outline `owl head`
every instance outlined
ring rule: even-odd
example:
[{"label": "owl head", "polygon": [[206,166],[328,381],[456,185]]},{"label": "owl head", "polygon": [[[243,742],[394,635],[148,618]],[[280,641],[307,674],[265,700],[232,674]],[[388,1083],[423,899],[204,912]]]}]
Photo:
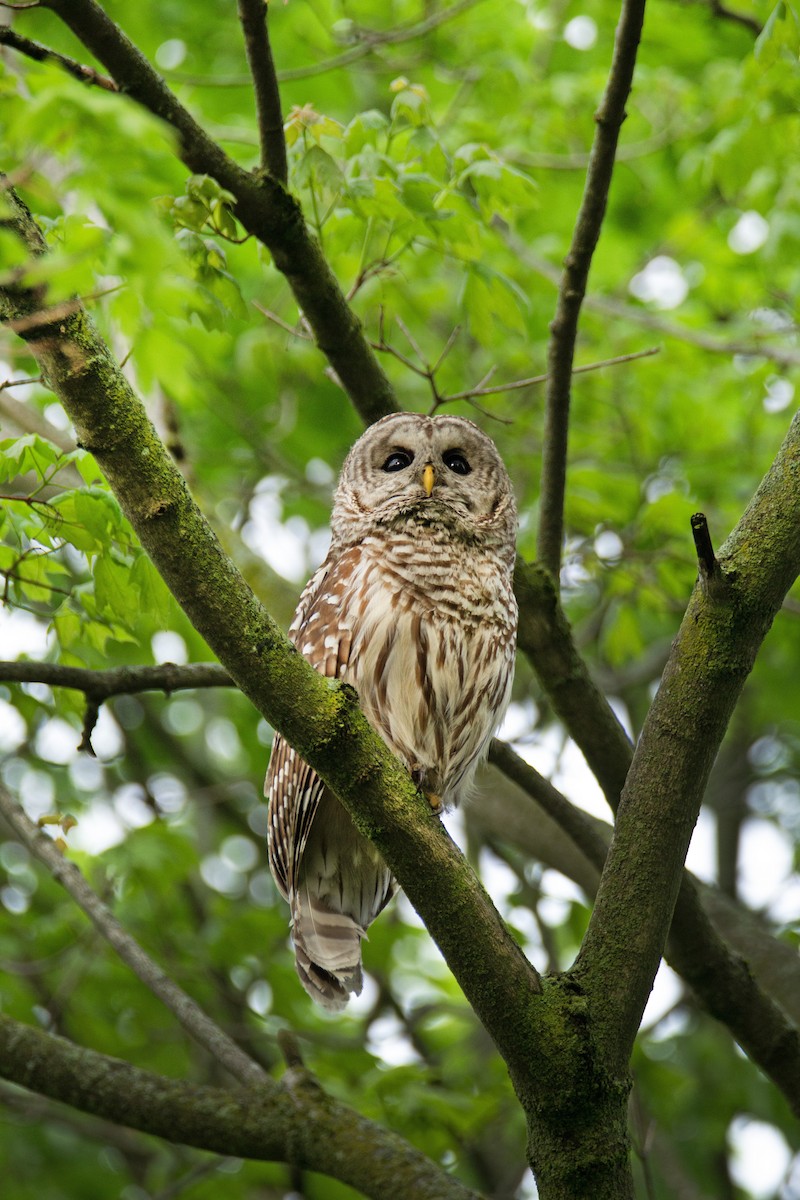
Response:
[{"label": "owl head", "polygon": [[339,545],[354,545],[379,528],[390,531],[415,527],[444,530],[450,537],[506,548],[513,554],[516,525],[516,509],[509,476],[494,443],[471,421],[451,415],[424,416],[412,413],[397,413],[386,416],[368,428],[350,450],[342,469],[332,512],[332,540]]}]

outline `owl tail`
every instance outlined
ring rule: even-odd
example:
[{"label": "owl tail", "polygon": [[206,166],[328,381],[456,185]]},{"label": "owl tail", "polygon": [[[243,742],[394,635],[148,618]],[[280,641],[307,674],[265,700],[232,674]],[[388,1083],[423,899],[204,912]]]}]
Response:
[{"label": "owl tail", "polygon": [[312,894],[304,884],[294,898],[292,936],[295,948],[297,972],[304,987],[314,1001],[330,1011],[341,1011],[346,1005],[351,993],[360,994],[362,989],[361,940],[365,931],[347,914],[332,912],[321,898]]}]

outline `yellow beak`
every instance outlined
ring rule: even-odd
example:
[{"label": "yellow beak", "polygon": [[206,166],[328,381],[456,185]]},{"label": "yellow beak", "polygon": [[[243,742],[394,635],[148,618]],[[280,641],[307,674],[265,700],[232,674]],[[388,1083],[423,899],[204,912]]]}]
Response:
[{"label": "yellow beak", "polygon": [[422,485],[428,497],[430,497],[434,486],[435,478],[435,474],[433,466],[430,463],[425,465],[422,472]]}]

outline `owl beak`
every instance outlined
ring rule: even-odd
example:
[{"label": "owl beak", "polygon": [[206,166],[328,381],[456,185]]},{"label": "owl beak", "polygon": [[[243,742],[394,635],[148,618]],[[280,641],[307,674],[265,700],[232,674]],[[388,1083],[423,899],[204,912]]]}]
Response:
[{"label": "owl beak", "polygon": [[421,480],[423,488],[427,496],[431,496],[435,481],[435,474],[434,467],[429,463],[424,466],[422,473]]}]

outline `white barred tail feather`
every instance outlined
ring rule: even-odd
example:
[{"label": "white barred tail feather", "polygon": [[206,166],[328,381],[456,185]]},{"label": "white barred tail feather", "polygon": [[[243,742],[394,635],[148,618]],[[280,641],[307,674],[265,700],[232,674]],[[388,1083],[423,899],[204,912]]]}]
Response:
[{"label": "white barred tail feather", "polygon": [[[394,414],[374,424],[353,447],[345,463],[334,502],[330,553],[304,591],[289,635],[317,671],[355,686],[365,715],[404,764],[447,807],[463,798],[508,702],[513,674],[517,612],[512,587],[516,514],[510,481],[493,443],[470,422],[457,417]],[[326,786],[280,735],[276,735],[268,774],[270,863],[277,885],[291,906],[298,975],[309,994],[328,1009],[342,1009],[350,993],[361,991],[361,938],[397,888],[385,864]]]},{"label": "white barred tail feather", "polygon": [[360,942],[364,932],[349,915],[331,911],[324,900],[310,891],[307,881],[297,894],[293,908],[292,935],[295,948],[297,972],[305,989],[320,1005],[334,1012],[344,1008],[351,993],[360,994],[362,987],[361,951]]}]

